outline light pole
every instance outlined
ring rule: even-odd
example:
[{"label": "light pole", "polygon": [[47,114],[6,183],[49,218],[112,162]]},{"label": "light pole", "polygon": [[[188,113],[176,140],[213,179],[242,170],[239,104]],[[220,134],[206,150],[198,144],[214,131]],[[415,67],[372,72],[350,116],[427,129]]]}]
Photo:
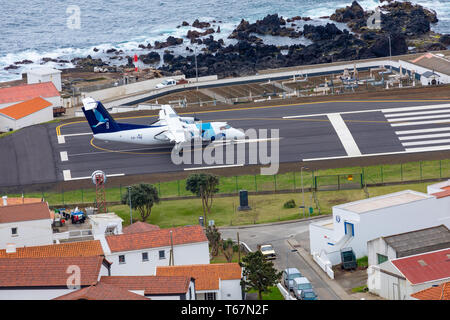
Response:
[{"label": "light pole", "polygon": [[389,49],[390,63],[391,63],[390,66],[391,71],[392,69],[392,60],[391,45],[391,37],[389,33],[388,37],[389,41]]},{"label": "light pole", "polygon": [[132,212],[131,197],[131,186],[126,187],[128,188],[129,198],[130,214],[130,226],[133,223],[132,218]]},{"label": "light pole", "polygon": [[196,82],[198,82],[198,71],[197,62],[197,58],[196,47],[194,47],[195,62],[196,76]]},{"label": "light pole", "polygon": [[287,250],[287,257],[286,264],[287,276],[287,280],[288,292],[290,292],[290,287],[291,287],[290,285],[289,272],[288,257],[290,252],[297,252],[297,249],[290,249],[292,250]]},{"label": "light pole", "polygon": [[303,217],[305,217],[305,201],[304,194],[303,177],[303,169],[309,169],[306,167],[302,166],[301,169],[301,180],[302,196],[302,203],[303,213]]}]

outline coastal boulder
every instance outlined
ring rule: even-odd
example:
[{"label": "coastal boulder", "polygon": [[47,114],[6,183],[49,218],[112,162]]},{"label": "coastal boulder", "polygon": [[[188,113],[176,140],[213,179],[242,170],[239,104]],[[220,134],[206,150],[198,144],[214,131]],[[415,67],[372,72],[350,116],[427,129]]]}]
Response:
[{"label": "coastal boulder", "polygon": [[450,45],[450,34],[445,34],[441,36],[439,40],[443,45],[448,46]]},{"label": "coastal boulder", "polygon": [[364,17],[364,10],[359,4],[357,1],[353,1],[351,5],[344,8],[337,9],[334,14],[330,15],[330,20],[334,20],[333,21],[346,23],[353,20],[358,19],[360,19]]},{"label": "coastal boulder", "polygon": [[[371,52],[378,57],[384,57],[389,56],[390,52],[389,51],[389,40],[387,36],[381,35],[370,48]],[[395,34],[391,36],[391,47],[392,55],[399,55],[407,53],[408,49],[405,36],[399,34]]]},{"label": "coastal boulder", "polygon": [[200,22],[197,18],[193,23],[192,25],[193,27],[202,29],[204,28],[208,28],[212,25],[208,22]]},{"label": "coastal boulder", "polygon": [[160,59],[160,54],[156,52],[151,52],[146,55],[143,55],[139,56],[139,59],[145,64],[154,64],[159,63]]}]

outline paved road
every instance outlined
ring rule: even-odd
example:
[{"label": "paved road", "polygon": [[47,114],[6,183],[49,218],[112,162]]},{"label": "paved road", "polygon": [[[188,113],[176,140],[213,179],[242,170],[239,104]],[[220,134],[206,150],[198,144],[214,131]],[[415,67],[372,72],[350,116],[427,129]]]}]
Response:
[{"label": "paved road", "polygon": [[[237,232],[239,232],[240,241],[245,242],[254,252],[257,248],[257,244],[264,243],[271,243],[278,255],[273,261],[276,268],[280,271],[284,270],[287,266],[291,267],[295,267],[306,277],[310,280],[320,300],[340,300],[339,296],[335,293],[308,263],[298,254],[290,251],[293,248],[288,244],[286,240],[292,237],[296,239],[305,249],[309,251],[309,249],[304,247],[305,242],[309,241],[309,232],[308,225],[315,219],[311,221],[303,221],[292,223],[268,225],[266,226],[255,226],[243,228],[219,228],[223,239],[231,238],[237,241]],[[329,217],[324,218],[329,220]]]},{"label": "paved road", "polygon": [[[379,101],[343,101],[330,103],[308,103],[296,105],[262,107],[200,112],[194,115],[204,121],[226,121],[236,128],[249,129],[279,129],[279,159],[281,163],[286,163],[312,159],[349,158],[361,155],[377,155],[389,153],[405,153],[408,149],[412,152],[438,150],[450,150],[449,132],[450,114],[450,105],[444,105],[444,101],[397,101],[393,102]],[[76,122],[60,127],[61,135],[58,140],[56,133],[57,124],[46,124],[38,133],[34,126],[23,129],[18,133],[0,140],[0,149],[20,155],[15,157],[0,152],[0,186],[23,185],[41,182],[52,182],[88,177],[94,170],[102,169],[109,175],[128,175],[178,172],[188,168],[209,166],[204,163],[200,165],[176,165],[171,162],[169,149],[151,149],[131,144],[107,142],[93,140],[88,124],[84,122]],[[403,115],[419,118],[398,127],[389,121],[396,118],[404,119]],[[125,120],[130,123],[149,124],[155,117],[138,117]],[[22,174],[22,168],[35,168],[31,174]],[[417,134],[417,140],[403,140],[403,131],[408,139]],[[250,163],[246,149],[246,164]],[[269,142],[269,147],[274,146],[274,142]],[[434,108],[428,105],[442,105]]]}]

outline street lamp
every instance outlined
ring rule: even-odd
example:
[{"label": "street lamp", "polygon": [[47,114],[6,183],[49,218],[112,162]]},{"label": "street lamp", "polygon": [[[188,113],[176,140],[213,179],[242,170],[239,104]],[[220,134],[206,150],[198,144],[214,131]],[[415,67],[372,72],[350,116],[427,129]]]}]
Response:
[{"label": "street lamp", "polygon": [[198,73],[197,60],[197,56],[196,47],[194,47],[195,62],[196,76],[196,82],[198,82]]},{"label": "street lamp", "polygon": [[133,223],[132,218],[132,212],[131,197],[131,186],[126,187],[128,188],[129,199],[130,213],[130,226]]},{"label": "street lamp", "polygon": [[310,168],[303,166],[301,168],[301,180],[302,196],[302,203],[303,213],[303,217],[305,217],[305,201],[304,194],[303,177],[303,169],[307,170]]},{"label": "street lamp", "polygon": [[288,257],[290,252],[296,252],[299,250],[295,249],[290,249],[292,250],[287,250],[287,256],[286,265],[287,275],[287,279],[288,293],[290,290],[290,285],[289,272]]}]

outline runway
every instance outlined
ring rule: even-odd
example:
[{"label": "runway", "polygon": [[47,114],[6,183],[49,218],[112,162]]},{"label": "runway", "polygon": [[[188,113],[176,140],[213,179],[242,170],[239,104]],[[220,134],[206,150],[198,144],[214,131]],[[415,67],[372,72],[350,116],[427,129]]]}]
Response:
[{"label": "runway", "polygon": [[[225,121],[235,128],[248,129],[279,129],[279,163],[335,159],[344,159],[391,154],[407,154],[416,152],[450,150],[450,101],[441,100],[429,101],[398,101],[373,100],[369,101],[346,101],[229,109],[197,112],[195,116],[203,121]],[[88,125],[84,120],[61,125],[53,123],[39,126],[46,128],[48,141],[42,141],[44,134],[35,137],[36,141],[30,141],[29,145],[34,146],[22,157],[10,158],[0,155],[1,164],[0,174],[5,173],[6,179],[1,179],[0,186],[47,182],[68,181],[89,178],[92,172],[99,169],[104,171],[109,176],[117,176],[177,172],[198,168],[205,169],[234,167],[249,164],[248,151],[244,162],[227,163],[175,164],[171,162],[170,149],[152,149],[137,145],[99,141],[93,138]],[[50,158],[42,153],[52,151],[53,165],[39,168],[40,172],[33,175],[31,180],[13,173],[25,162],[37,163],[41,158]],[[148,124],[155,119],[154,115],[122,119],[120,114],[112,115],[117,121],[140,124]],[[270,147],[276,141],[269,138],[267,143]],[[0,149],[6,141],[0,138]],[[33,134],[28,134],[27,139],[34,139]],[[31,127],[20,131],[36,130]],[[49,146],[41,149],[40,145]],[[182,110],[176,110],[182,115]]]}]

